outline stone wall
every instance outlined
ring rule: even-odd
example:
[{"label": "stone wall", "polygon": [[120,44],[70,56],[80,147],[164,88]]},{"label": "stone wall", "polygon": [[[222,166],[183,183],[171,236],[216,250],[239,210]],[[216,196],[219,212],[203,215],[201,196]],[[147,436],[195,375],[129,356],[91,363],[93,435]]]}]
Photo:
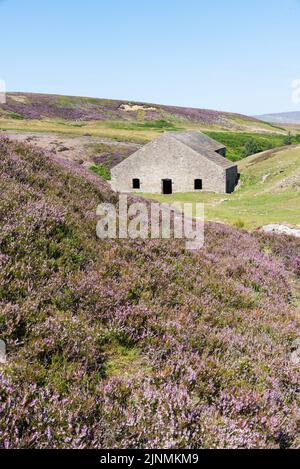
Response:
[{"label": "stone wall", "polygon": [[[161,136],[139,150],[134,154],[111,170],[112,180],[112,187],[115,191],[122,192],[131,192],[162,193],[162,179],[172,179],[172,192],[194,192],[194,179],[202,179],[203,187],[203,191],[208,191],[226,193],[226,174],[227,170],[219,166],[205,157],[203,157],[179,141],[167,135],[161,135]],[[140,190],[132,190],[132,179],[140,179]],[[232,180],[234,171],[228,171],[228,179]]]}]

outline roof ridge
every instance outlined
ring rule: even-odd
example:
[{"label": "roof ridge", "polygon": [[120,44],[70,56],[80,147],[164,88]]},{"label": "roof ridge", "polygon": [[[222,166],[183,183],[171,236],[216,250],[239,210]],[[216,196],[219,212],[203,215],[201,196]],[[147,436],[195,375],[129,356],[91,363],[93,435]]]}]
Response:
[{"label": "roof ridge", "polygon": [[[194,151],[200,155],[206,157],[207,159],[224,168],[234,167],[236,164],[225,157],[219,154],[217,151],[227,147],[212,139],[201,132],[197,131],[192,131],[174,132],[165,132],[172,138],[174,138],[181,143]],[[195,142],[190,142],[185,138],[177,138],[175,134],[179,135],[188,136],[190,133],[200,138]]]}]

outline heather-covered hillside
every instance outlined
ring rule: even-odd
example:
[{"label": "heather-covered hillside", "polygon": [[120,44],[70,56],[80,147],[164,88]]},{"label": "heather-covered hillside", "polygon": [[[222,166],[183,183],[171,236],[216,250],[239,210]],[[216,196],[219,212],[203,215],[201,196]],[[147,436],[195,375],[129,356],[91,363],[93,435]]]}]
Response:
[{"label": "heather-covered hillside", "polygon": [[176,129],[176,125],[195,124],[210,128],[220,128],[234,130],[240,130],[267,131],[271,132],[278,131],[278,128],[254,118],[238,114],[212,110],[130,102],[126,101],[93,98],[24,93],[8,93],[5,104],[0,105],[0,118],[16,120],[31,120],[56,119],[67,121],[87,122],[92,121],[122,121],[135,123],[139,126],[144,126],[146,130],[158,130],[169,126],[169,130]]},{"label": "heather-covered hillside", "polygon": [[115,202],[115,197],[101,179],[66,162],[62,165],[49,154],[44,154],[31,146],[0,138],[0,318],[1,338],[7,342],[8,362],[0,367],[0,447],[13,448],[272,448],[299,447],[299,364],[294,364],[291,355],[300,332],[290,279],[300,277],[300,240],[251,234],[222,225],[207,225],[205,247],[197,253],[187,252],[182,241],[99,241],[95,236],[95,208],[102,200]]}]

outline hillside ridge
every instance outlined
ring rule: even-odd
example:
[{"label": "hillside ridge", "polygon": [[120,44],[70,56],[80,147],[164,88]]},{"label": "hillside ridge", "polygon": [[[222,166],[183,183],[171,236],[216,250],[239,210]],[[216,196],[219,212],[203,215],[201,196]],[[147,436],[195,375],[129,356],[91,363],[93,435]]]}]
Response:
[{"label": "hillside ridge", "polygon": [[268,123],[280,125],[289,124],[300,124],[300,111],[289,111],[291,112],[275,113],[253,116],[257,119],[268,122]]},{"label": "hillside ridge", "polygon": [[7,94],[6,104],[0,105],[0,118],[33,119],[57,118],[72,121],[108,121],[112,120],[146,122],[161,121],[186,121],[191,123],[228,129],[242,129],[248,127],[253,128],[275,130],[275,128],[253,117],[235,113],[205,109],[128,101],[96,98],[56,95],[14,92]]}]

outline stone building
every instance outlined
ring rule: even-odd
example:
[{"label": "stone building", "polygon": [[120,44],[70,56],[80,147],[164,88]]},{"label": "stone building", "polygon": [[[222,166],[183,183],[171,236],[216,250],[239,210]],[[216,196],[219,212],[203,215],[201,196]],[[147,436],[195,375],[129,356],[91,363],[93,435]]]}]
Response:
[{"label": "stone building", "polygon": [[226,158],[226,147],[198,131],[186,131],[184,132],[168,132],[164,133],[117,165],[111,171],[113,191],[122,192],[140,192],[158,194],[169,194],[181,192],[206,191],[222,193],[230,193],[234,191],[238,180],[237,166]]}]

